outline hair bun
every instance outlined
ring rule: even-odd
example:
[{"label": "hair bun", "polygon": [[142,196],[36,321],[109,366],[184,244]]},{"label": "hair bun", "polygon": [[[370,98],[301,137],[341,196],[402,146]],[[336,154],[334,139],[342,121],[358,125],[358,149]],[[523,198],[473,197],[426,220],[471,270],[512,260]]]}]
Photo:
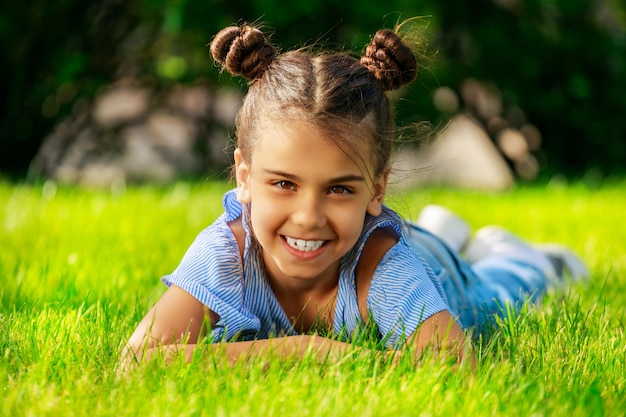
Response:
[{"label": "hair bun", "polygon": [[383,90],[388,91],[397,89],[404,85],[408,84],[415,79],[417,72],[417,61],[413,52],[401,39],[397,34],[388,29],[383,29],[376,32],[371,42],[366,48],[364,56],[361,59],[361,64],[365,66],[375,77]]},{"label": "hair bun", "polygon": [[233,75],[241,75],[251,80],[254,80],[261,77],[276,55],[276,50],[266,39],[262,32],[258,29],[251,26],[244,25],[243,27],[233,26],[225,28],[216,34],[210,46],[210,50],[214,60],[220,64],[229,72]]}]

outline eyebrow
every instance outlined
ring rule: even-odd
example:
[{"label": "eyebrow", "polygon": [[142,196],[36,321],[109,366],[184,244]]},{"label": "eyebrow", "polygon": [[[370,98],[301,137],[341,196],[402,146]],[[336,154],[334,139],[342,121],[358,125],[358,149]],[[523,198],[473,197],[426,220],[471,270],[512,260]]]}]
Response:
[{"label": "eyebrow", "polygon": [[[365,178],[360,175],[356,175],[351,174],[342,176],[330,179],[328,182],[329,184],[351,182],[365,182]],[[298,176],[282,171],[278,170],[264,169],[265,173],[272,175],[280,176],[294,181],[299,181],[300,178]]]}]

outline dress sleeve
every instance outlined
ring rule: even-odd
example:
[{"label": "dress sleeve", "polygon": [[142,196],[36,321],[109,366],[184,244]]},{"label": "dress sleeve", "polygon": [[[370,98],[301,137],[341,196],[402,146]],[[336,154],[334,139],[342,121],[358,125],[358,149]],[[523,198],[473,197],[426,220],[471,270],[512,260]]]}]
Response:
[{"label": "dress sleeve", "polygon": [[424,320],[436,313],[448,309],[443,291],[436,277],[430,268],[407,244],[401,240],[389,250],[379,263],[371,282],[367,302],[368,309],[379,329],[387,347],[399,348]]},{"label": "dress sleeve", "polygon": [[224,338],[228,340],[239,334],[259,331],[260,325],[259,320],[251,314],[244,304],[244,274],[239,252],[235,238],[229,230],[225,220],[221,218],[199,234],[187,251],[177,268],[170,274],[163,277],[162,281],[168,286],[175,285],[188,292],[221,318],[211,331],[214,342]]}]

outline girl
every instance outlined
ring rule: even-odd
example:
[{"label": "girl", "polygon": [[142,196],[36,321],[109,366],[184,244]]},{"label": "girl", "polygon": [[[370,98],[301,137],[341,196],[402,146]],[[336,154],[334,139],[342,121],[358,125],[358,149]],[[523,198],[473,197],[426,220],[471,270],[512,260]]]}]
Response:
[{"label": "girl", "polygon": [[[499,228],[483,229],[468,245],[469,229],[463,221],[441,207],[428,207],[416,225],[405,222],[383,204],[387,184],[394,127],[391,106],[385,94],[415,80],[418,65],[411,49],[392,30],[378,30],[359,61],[345,53],[277,52],[257,28],[246,26],[223,28],[211,43],[211,54],[230,74],[243,76],[252,81],[236,120],[237,140],[234,171],[237,187],[223,196],[224,214],[199,234],[174,272],[161,279],[169,288],[140,323],[125,348],[125,361],[147,359],[156,351],[168,353],[182,350],[189,357],[202,337],[214,342],[208,349],[223,350],[231,361],[270,350],[281,356],[301,355],[312,347],[322,357],[339,355],[350,345],[346,342],[366,323],[374,323],[385,346],[393,350],[409,345],[418,353],[427,346],[448,347],[459,353],[465,337],[463,329],[480,327],[507,302],[514,303],[544,291],[549,281],[563,274],[554,270],[552,258],[586,273],[571,253],[561,248],[539,251]],[[465,245],[472,264],[462,259],[457,252]],[[326,330],[338,337],[326,338],[314,335]]]}]

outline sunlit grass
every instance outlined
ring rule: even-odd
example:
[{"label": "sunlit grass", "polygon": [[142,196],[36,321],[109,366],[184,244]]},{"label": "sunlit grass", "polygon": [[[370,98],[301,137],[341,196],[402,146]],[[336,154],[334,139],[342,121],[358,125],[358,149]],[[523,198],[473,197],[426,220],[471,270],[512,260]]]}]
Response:
[{"label": "sunlit grass", "polygon": [[474,228],[495,222],[533,241],[556,241],[568,244],[587,260],[592,272],[591,282],[548,295],[539,309],[529,307],[503,323],[491,338],[477,342],[478,366],[476,372],[428,360],[414,370],[406,360],[392,368],[376,357],[361,353],[337,363],[320,364],[310,359],[281,363],[270,358],[230,368],[200,351],[191,366],[176,361],[168,367],[156,362],[121,377],[116,371],[120,344],[164,289],[158,278],[172,271],[197,233],[221,213],[221,196],[229,186],[221,182],[181,183],[167,188],[147,187],[114,191],[89,191],[45,185],[29,186],[0,183],[0,414],[10,416],[81,415],[199,415],[276,416],[521,415],[622,415],[626,409],[626,337],[623,332],[626,315],[626,238],[624,181],[591,189],[581,185],[518,188],[502,194],[453,190],[422,190],[389,197],[387,202],[405,216],[416,217],[421,206],[434,202],[446,205],[465,217]]}]

